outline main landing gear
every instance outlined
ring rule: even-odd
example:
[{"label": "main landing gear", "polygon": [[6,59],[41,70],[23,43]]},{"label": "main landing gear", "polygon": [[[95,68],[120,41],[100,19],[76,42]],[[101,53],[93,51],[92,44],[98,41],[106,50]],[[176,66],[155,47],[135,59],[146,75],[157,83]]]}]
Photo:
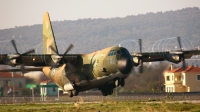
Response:
[{"label": "main landing gear", "polygon": [[118,86],[124,87],[125,83],[124,79],[123,78],[119,79],[121,78],[118,78],[114,79],[114,81],[115,84],[113,85],[116,87],[120,87]]},{"label": "main landing gear", "polygon": [[115,79],[110,83],[106,84],[99,88],[101,91],[103,96],[105,96],[113,94],[113,89],[120,86],[123,87],[125,84],[125,82],[123,78],[119,79],[121,78],[117,78]]},{"label": "main landing gear", "polygon": [[74,90],[66,91],[69,93],[67,93],[69,97],[77,96],[79,92],[80,88],[81,87],[76,86]]}]

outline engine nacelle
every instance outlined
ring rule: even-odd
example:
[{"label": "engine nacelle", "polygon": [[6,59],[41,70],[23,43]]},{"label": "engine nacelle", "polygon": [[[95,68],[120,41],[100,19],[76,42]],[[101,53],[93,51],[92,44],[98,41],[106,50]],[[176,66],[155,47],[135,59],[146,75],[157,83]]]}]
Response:
[{"label": "engine nacelle", "polygon": [[142,62],[142,57],[134,57],[132,58],[133,62],[133,65],[136,66],[140,65],[141,60]]},{"label": "engine nacelle", "polygon": [[177,63],[181,62],[181,58],[184,56],[181,54],[166,54],[165,57],[167,61],[172,62],[177,64]]},{"label": "engine nacelle", "polygon": [[58,63],[60,61],[62,57],[58,55],[52,55],[51,57],[54,63]]},{"label": "engine nacelle", "polygon": [[19,61],[20,60],[16,60],[21,56],[18,54],[9,54],[8,53],[7,58],[5,61],[4,59],[4,63],[14,67],[15,66],[19,64],[20,64]]}]

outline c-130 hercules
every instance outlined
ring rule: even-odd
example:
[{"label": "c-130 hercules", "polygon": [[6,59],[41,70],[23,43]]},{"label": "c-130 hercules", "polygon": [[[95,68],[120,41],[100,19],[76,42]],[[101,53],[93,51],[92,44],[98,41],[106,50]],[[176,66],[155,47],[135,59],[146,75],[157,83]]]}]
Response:
[{"label": "c-130 hercules", "polygon": [[[177,38],[181,50],[174,51],[158,52],[142,52],[142,42],[140,38],[139,41],[140,52],[134,52],[130,54],[126,48],[120,47],[110,47],[88,54],[67,54],[74,45],[69,45],[68,49],[66,50],[64,54],[59,54],[53,32],[49,15],[46,11],[43,17],[43,54],[30,54],[34,52],[34,49],[28,51],[22,54],[18,53],[18,51],[14,40],[11,41],[15,49],[16,53],[10,54],[0,54],[0,64],[14,66],[21,66],[21,69],[12,69],[0,70],[0,72],[7,71],[41,71],[50,79],[57,85],[65,91],[67,91],[69,97],[77,96],[79,92],[88,90],[93,88],[97,88],[101,91],[104,96],[111,95],[115,87],[122,86],[126,85],[124,79],[128,77],[132,70],[133,66],[139,66],[141,73],[143,66],[143,62],[163,61],[166,60],[174,63],[178,63],[182,61],[184,70],[185,66],[185,59],[190,58],[194,55],[200,55],[200,50],[193,50],[183,51],[181,45],[180,37]],[[37,68],[26,68],[23,66],[34,66]]]}]

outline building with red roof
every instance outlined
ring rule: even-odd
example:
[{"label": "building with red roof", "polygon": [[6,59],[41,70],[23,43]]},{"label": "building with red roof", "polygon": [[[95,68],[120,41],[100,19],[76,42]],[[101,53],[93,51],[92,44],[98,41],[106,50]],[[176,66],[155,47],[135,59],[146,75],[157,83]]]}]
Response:
[{"label": "building with red roof", "polygon": [[165,81],[165,92],[195,92],[200,91],[200,68],[198,67],[192,66],[188,66],[184,69],[180,68],[182,67],[174,68],[174,67],[173,63],[170,68],[170,69],[164,71],[163,73]]},{"label": "building with red roof", "polygon": [[17,96],[21,96],[22,94],[22,90],[25,86],[26,82],[26,80],[23,75],[19,74],[17,74],[9,72],[0,72],[0,86],[3,87],[4,96],[13,96],[13,95]]}]

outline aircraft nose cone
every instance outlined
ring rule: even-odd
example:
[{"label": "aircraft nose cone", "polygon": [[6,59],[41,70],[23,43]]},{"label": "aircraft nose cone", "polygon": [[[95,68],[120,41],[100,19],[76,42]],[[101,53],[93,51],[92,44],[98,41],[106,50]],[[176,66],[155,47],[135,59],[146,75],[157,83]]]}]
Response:
[{"label": "aircraft nose cone", "polygon": [[131,60],[129,59],[124,58],[126,59],[121,59],[117,62],[118,64],[118,69],[121,73],[126,74],[130,73],[133,66],[133,64]]}]

